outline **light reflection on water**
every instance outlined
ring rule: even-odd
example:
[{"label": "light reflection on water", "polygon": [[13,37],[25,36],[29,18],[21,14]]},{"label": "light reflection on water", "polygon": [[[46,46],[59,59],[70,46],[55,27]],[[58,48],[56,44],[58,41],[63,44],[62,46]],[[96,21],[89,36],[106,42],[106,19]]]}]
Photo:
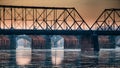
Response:
[{"label": "light reflection on water", "polygon": [[58,50],[54,49],[56,50],[51,50],[51,54],[52,54],[51,58],[52,60],[52,64],[56,65],[56,66],[60,64],[61,64],[64,58],[64,50]]},{"label": "light reflection on water", "polygon": [[23,65],[21,66],[28,65],[31,61],[31,49],[16,49],[16,63],[19,65]]},{"label": "light reflection on water", "polygon": [[[42,67],[47,67],[45,66],[52,67],[56,66],[63,67],[80,67],[82,68],[87,67],[91,67],[91,65],[97,66],[108,66],[109,68],[109,65],[113,65],[117,67],[120,65],[120,50],[118,53],[118,50],[114,49],[101,49],[99,53],[99,56],[97,57],[89,57],[89,54],[88,57],[81,54],[84,54],[79,50],[77,50],[71,49],[71,51],[69,50],[62,50],[64,51],[58,50],[52,50],[46,49],[48,50],[43,49],[45,50],[16,50],[16,54],[11,53],[11,50],[5,50],[7,51],[0,50],[0,68],[4,66],[8,66],[8,68],[10,68],[11,64],[10,63],[14,60],[10,60],[10,58],[16,59],[16,62],[14,61],[15,63],[17,63],[12,65],[15,66],[19,68],[18,66],[25,66],[29,68],[29,67],[33,67],[37,68]],[[98,57],[98,64],[96,65],[96,60]],[[11,55],[16,55],[16,57],[11,57]]]},{"label": "light reflection on water", "polygon": [[[118,47],[114,49],[100,49],[99,54],[97,55],[93,54],[95,53],[91,51],[80,52],[82,51],[79,49],[64,49],[64,43],[63,45],[64,41],[63,43],[64,40],[59,37],[61,40],[58,39],[59,42],[57,44],[55,39],[51,42],[55,44],[51,45],[54,47],[51,49],[36,49],[32,50],[30,47],[31,45],[29,41],[26,41],[23,39],[18,40],[17,45],[17,46],[16,50],[11,52],[11,50],[0,50],[0,68],[3,67],[7,66],[7,68],[11,68],[11,67],[12,66],[15,66],[13,67],[12,68],[21,68],[18,66],[29,68],[37,68],[46,67],[50,68],[54,67],[67,68],[86,68],[90,67],[93,68],[94,66],[99,68],[100,67],[102,66],[103,68],[106,67],[114,67],[112,68],[116,67],[116,68],[120,66],[120,48]],[[58,50],[56,47],[57,45],[61,45],[58,48]],[[57,39],[55,35],[53,38],[53,39],[55,38]],[[12,65],[11,64],[11,62],[13,62],[15,63],[12,63]],[[59,49],[60,48],[62,49]]]}]

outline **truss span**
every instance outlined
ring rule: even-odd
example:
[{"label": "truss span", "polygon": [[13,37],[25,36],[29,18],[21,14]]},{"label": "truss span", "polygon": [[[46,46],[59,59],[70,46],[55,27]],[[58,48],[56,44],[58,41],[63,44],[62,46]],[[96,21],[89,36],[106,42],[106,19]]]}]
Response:
[{"label": "truss span", "polygon": [[87,24],[80,15],[75,8],[58,7],[41,7],[25,6],[10,6],[0,5],[0,28],[3,29],[24,29],[31,30],[29,29],[44,30],[89,30],[89,26]]},{"label": "truss span", "polygon": [[8,6],[2,5],[0,5],[0,34],[34,34],[39,34],[56,35],[85,35],[83,34],[90,35],[94,34],[101,35],[120,35],[120,9],[114,9],[116,8],[109,9],[105,9],[97,19],[92,26],[89,26],[84,20],[75,8],[61,7],[44,7],[26,6],[12,6],[6,5]]},{"label": "truss span", "polygon": [[103,31],[119,31],[120,29],[120,9],[117,9],[113,8],[111,9],[105,9],[100,15],[92,26],[91,28],[92,30]]}]

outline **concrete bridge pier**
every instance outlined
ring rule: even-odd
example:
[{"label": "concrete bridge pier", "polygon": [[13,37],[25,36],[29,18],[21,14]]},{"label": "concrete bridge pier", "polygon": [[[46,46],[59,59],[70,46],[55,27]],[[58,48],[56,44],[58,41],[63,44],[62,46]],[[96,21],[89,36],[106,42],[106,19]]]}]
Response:
[{"label": "concrete bridge pier", "polygon": [[[97,57],[93,58],[89,58],[91,59],[86,58],[87,55],[87,57],[90,56],[98,56],[99,54],[99,49],[100,51],[99,47],[98,36],[97,34],[92,34],[94,35],[82,35],[80,38],[81,50],[82,54],[81,58],[83,58],[83,59],[80,60],[83,62],[95,62],[94,66],[95,65],[99,64],[98,63],[98,58]],[[89,60],[84,60],[84,57],[86,59],[87,59]]]},{"label": "concrete bridge pier", "polygon": [[110,48],[115,48],[116,47],[115,42],[115,36],[109,36],[109,39],[111,43]]},{"label": "concrete bridge pier", "polygon": [[[50,54],[51,56],[51,51],[46,51],[45,58],[46,56],[45,61],[46,59],[45,64],[45,66],[51,66],[52,64]],[[46,41],[45,45],[45,49],[51,49],[52,45],[51,47],[51,36],[49,35],[45,35],[44,37]]]},{"label": "concrete bridge pier", "polygon": [[10,49],[16,49],[16,35],[9,35],[10,43]]},{"label": "concrete bridge pier", "polygon": [[51,36],[49,35],[43,37],[47,40],[46,41],[45,49],[51,49],[51,38],[50,40]]},{"label": "concrete bridge pier", "polygon": [[[99,46],[98,35],[97,34],[93,34],[92,37],[92,41],[93,45],[94,55],[97,56],[99,56],[99,52],[100,48]],[[98,57],[94,58],[95,65],[98,65],[99,59]]]},{"label": "concrete bridge pier", "polygon": [[94,52],[98,53],[100,49],[99,50],[99,46],[98,35],[97,34],[93,34],[92,37],[92,41]]},{"label": "concrete bridge pier", "polygon": [[99,52],[99,48],[98,35],[95,34],[91,35],[87,36],[89,35],[82,35],[80,38],[81,51],[83,52],[87,52],[85,51],[92,53],[90,52],[94,53],[98,53]]},{"label": "concrete bridge pier", "polygon": [[79,50],[81,47],[80,43],[81,37],[82,36],[77,36],[78,42],[78,46],[77,46]]},{"label": "concrete bridge pier", "polygon": [[11,50],[10,54],[11,52],[10,61],[13,61],[9,63],[11,64],[9,65],[16,65],[16,54],[15,56],[16,52],[15,49],[16,51],[16,35],[9,35],[10,43],[10,48]]}]

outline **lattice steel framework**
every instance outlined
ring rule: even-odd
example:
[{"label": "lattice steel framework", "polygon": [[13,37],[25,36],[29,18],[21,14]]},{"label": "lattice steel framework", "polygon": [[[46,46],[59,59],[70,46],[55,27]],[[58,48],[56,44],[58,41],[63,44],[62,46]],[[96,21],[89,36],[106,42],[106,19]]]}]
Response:
[{"label": "lattice steel framework", "polygon": [[114,9],[105,9],[98,18],[92,26],[91,28],[92,30],[96,30],[109,31],[119,31],[120,29],[120,9],[116,9],[112,8]]},{"label": "lattice steel framework", "polygon": [[80,15],[75,8],[71,8],[55,7],[41,7],[25,6],[8,6],[0,5],[0,29],[27,29],[44,30],[88,30],[90,29],[86,22],[83,19]]}]

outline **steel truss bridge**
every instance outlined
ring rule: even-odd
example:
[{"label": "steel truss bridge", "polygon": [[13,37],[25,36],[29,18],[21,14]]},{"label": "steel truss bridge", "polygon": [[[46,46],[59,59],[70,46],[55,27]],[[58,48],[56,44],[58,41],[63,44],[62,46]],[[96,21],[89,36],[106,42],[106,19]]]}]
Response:
[{"label": "steel truss bridge", "polygon": [[114,9],[116,8],[109,9],[105,9],[97,19],[92,26],[89,26],[84,20],[75,8],[57,7],[44,7],[26,6],[16,6],[4,5],[0,5],[0,34],[5,34],[3,35],[10,34],[17,34],[15,35],[23,34],[27,34],[27,35],[31,34],[36,35],[36,34],[43,35],[41,34],[48,35],[91,35],[95,34],[100,35],[120,35],[120,9]]}]

